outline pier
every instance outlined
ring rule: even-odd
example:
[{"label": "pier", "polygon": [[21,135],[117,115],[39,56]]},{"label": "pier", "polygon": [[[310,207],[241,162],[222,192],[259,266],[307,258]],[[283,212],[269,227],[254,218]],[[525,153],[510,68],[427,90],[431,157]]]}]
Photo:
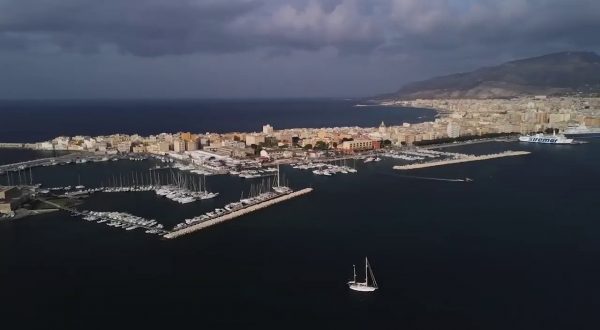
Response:
[{"label": "pier", "polygon": [[[125,225],[135,226],[141,228],[148,230],[154,230],[160,234],[168,233],[164,229],[138,223],[133,223],[129,221],[122,220],[103,216],[98,216],[98,220],[104,220],[119,223]],[[81,217],[85,217],[89,211],[82,212],[76,209],[60,205],[51,201],[41,198],[37,197],[36,200],[49,205],[53,206],[54,208],[62,210],[70,213],[73,215]]]},{"label": "pier", "polygon": [[35,144],[23,143],[0,143],[0,148],[11,149],[33,149],[35,146]]},{"label": "pier", "polygon": [[470,162],[484,160],[499,158],[526,155],[531,153],[527,151],[507,151],[502,153],[476,156],[468,156],[461,158],[422,163],[394,166],[393,169],[400,170],[408,170],[424,168],[438,166],[460,163]]},{"label": "pier", "polygon": [[477,144],[495,142],[517,142],[519,137],[507,136],[508,137],[503,137],[489,138],[469,140],[460,142],[451,142],[431,145],[419,146],[419,148],[424,149],[437,149],[455,147]]},{"label": "pier", "polygon": [[18,171],[36,167],[57,165],[58,164],[65,164],[74,162],[80,159],[85,159],[89,158],[91,159],[93,158],[86,153],[71,153],[63,156],[43,158],[8,164],[0,165],[0,172]]},{"label": "pier", "polygon": [[169,239],[177,238],[177,237],[192,233],[199,230],[224,222],[273,205],[308,193],[314,190],[311,188],[306,188],[301,190],[273,198],[257,204],[251,205],[245,208],[231,212],[226,214],[179,230],[173,231],[164,235],[163,237]]}]

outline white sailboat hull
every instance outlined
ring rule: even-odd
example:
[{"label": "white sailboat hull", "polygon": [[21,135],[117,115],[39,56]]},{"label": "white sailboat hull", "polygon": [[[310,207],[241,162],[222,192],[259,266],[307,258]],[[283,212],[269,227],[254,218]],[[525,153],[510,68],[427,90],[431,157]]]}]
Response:
[{"label": "white sailboat hull", "polygon": [[371,292],[376,290],[378,288],[371,286],[367,285],[363,283],[356,283],[352,281],[351,281],[349,282],[348,283],[349,287],[351,290],[363,292]]},{"label": "white sailboat hull", "polygon": [[[372,292],[378,289],[378,286],[373,274],[372,269],[371,269],[367,258],[365,258],[365,282],[358,282],[356,279],[356,271],[355,266],[353,266],[354,274],[353,280],[347,283],[350,289],[354,291],[365,292]],[[369,285],[369,274],[371,278],[372,285]]]}]

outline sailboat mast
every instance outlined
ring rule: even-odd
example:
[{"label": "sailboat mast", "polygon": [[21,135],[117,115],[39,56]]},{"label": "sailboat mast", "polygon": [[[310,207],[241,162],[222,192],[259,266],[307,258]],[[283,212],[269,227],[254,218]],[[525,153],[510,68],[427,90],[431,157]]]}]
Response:
[{"label": "sailboat mast", "polygon": [[356,269],[354,264],[353,267],[353,282],[356,283]]},{"label": "sailboat mast", "polygon": [[368,260],[366,256],[365,259],[365,285],[368,285]]},{"label": "sailboat mast", "polygon": [[371,267],[370,266],[369,264],[369,271],[373,285],[374,288],[378,288],[378,286],[375,278]]},{"label": "sailboat mast", "polygon": [[278,163],[277,165],[277,187],[281,186],[280,185],[280,167]]}]

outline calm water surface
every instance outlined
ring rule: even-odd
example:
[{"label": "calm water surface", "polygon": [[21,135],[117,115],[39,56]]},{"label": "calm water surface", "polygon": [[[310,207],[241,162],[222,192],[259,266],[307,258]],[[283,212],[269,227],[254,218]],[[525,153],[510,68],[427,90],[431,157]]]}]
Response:
[{"label": "calm water surface", "polygon": [[[225,328],[238,327],[264,329],[298,328],[387,329],[597,329],[600,322],[596,307],[600,305],[600,224],[597,220],[600,180],[600,144],[596,142],[587,145],[573,146],[522,145],[514,143],[483,144],[452,148],[461,152],[482,153],[508,149],[531,150],[531,155],[404,172],[392,171],[393,161],[357,165],[359,174],[319,177],[284,166],[284,172],[295,187],[313,186],[314,193],[170,242],[137,231],[127,231],[89,222],[60,213],[0,223],[0,313],[4,324],[18,324],[17,328],[156,328]],[[183,206],[155,197],[150,193],[109,195],[101,193],[90,198],[81,208],[100,210],[118,210],[155,218],[167,225],[234,200],[250,186],[245,180],[221,175],[207,179],[211,189],[222,193],[216,200]],[[145,169],[147,162],[115,162],[34,169],[35,179],[49,185],[80,179],[89,186],[114,173]],[[345,283],[352,275],[352,264],[360,265],[368,255],[381,289],[370,296],[349,291]],[[432,181],[406,177],[410,175],[441,178],[474,178],[472,183]]]},{"label": "calm water surface", "polygon": [[355,126],[372,127],[377,126],[383,121],[389,125],[400,125],[404,122],[412,123],[433,120],[436,112],[432,110],[408,108],[370,107],[354,107],[357,101],[325,99],[303,100],[126,100],[34,101],[14,101],[0,100],[0,114],[4,123],[0,132],[0,142],[34,142],[50,139],[60,135],[98,135],[120,133],[148,135],[169,132],[189,131],[201,133],[207,132],[262,131],[262,125],[269,123],[276,128]]}]

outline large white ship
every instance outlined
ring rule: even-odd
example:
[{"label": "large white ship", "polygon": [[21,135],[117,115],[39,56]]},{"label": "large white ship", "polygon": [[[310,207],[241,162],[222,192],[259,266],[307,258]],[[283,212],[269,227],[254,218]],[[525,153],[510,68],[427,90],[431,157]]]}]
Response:
[{"label": "large white ship", "polygon": [[599,138],[600,136],[600,128],[589,128],[583,125],[575,127],[569,127],[563,132],[566,137],[573,138]]},{"label": "large white ship", "polygon": [[537,134],[533,135],[519,136],[519,141],[524,142],[532,143],[553,144],[573,144],[574,140],[566,137],[563,135],[558,135],[554,134],[552,135]]}]

